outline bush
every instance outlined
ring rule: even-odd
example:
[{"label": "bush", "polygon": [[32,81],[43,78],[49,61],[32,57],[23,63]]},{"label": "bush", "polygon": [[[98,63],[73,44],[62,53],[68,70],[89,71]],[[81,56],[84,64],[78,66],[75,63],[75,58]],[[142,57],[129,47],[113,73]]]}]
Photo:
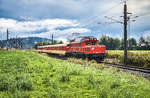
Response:
[{"label": "bush", "polygon": [[70,81],[70,77],[69,74],[63,74],[60,79],[61,82],[65,82]]}]

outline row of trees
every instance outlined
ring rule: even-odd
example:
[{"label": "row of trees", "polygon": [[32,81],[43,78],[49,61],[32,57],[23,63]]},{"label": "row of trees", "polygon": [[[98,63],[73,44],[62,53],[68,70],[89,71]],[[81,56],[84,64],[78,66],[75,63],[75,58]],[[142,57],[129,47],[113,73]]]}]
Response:
[{"label": "row of trees", "polygon": [[[106,35],[103,35],[99,40],[99,44],[101,45],[105,45],[107,50],[123,50],[124,48],[124,39],[114,38],[110,37]],[[140,38],[138,43],[135,38],[132,38],[128,39],[128,49],[131,50],[150,50],[150,36],[147,36],[147,38],[141,37]],[[52,45],[52,42],[48,42],[44,41],[45,42],[38,42],[35,44],[35,48],[37,48],[37,46],[48,45]],[[62,43],[64,42],[55,40],[54,39],[53,44],[64,44]]]},{"label": "row of trees", "polygon": [[[105,45],[107,50],[120,50],[124,49],[124,39],[121,39],[121,40],[118,38],[114,38],[104,35],[99,39],[99,44],[101,44]],[[128,49],[131,50],[150,50],[150,44],[149,35],[147,38],[141,37],[140,37],[139,42],[135,41],[137,40],[133,38],[128,39]]]}]

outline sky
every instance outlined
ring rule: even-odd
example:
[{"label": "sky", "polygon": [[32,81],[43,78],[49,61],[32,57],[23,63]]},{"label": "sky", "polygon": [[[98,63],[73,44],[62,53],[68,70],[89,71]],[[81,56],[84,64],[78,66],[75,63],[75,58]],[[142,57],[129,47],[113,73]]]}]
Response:
[{"label": "sky", "polygon": [[[123,20],[123,4],[124,6],[123,0],[0,0],[0,39],[4,40],[5,38],[6,40],[6,32],[8,28],[10,34],[9,38],[13,38],[17,36],[20,37],[39,37],[48,38],[50,39],[52,34],[54,35],[54,39],[59,40],[63,40],[61,41],[67,42],[67,39],[73,37],[71,33],[80,33],[81,36],[94,36],[98,38],[98,39],[103,35],[107,35],[111,37],[123,38],[123,25],[121,24],[116,22],[116,20],[122,22]],[[144,36],[150,35],[150,0],[127,0],[128,12],[133,14],[131,14],[127,15],[131,17],[131,22],[128,23],[128,38],[135,37],[133,38],[139,39],[139,37]],[[115,19],[115,21],[104,17],[107,17]]]}]

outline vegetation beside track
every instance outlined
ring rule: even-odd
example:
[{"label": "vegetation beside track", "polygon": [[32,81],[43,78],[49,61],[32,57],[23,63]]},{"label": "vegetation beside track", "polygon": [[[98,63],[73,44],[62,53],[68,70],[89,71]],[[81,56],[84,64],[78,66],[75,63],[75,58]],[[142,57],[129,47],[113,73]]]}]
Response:
[{"label": "vegetation beside track", "polygon": [[[140,67],[150,67],[150,51],[136,50],[137,51],[133,50],[129,50],[131,51],[128,51],[128,57],[127,64]],[[121,50],[107,50],[107,55],[106,53],[107,57],[106,55],[106,61],[111,61],[117,63],[123,63],[123,58],[124,52]]]},{"label": "vegetation beside track", "polygon": [[[95,64],[93,60],[91,63],[76,61],[72,59],[72,62],[62,60],[43,56],[34,52],[16,51],[0,51],[0,97],[3,98],[42,98],[46,97],[53,98],[108,98],[106,97],[113,98],[149,98],[150,96],[150,82],[147,80],[139,76],[136,76],[131,74],[125,73],[117,69],[111,67],[107,67],[103,65],[97,65],[100,69],[96,69],[93,67],[85,67],[88,66],[92,66],[92,65],[96,66],[96,63]],[[87,66],[82,66],[85,65]]]}]

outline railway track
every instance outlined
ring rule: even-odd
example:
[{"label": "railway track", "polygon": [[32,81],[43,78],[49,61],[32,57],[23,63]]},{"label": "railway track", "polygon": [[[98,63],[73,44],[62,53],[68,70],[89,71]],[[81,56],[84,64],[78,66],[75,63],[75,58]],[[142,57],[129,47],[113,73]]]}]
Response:
[{"label": "railway track", "polygon": [[104,63],[106,65],[119,68],[122,69],[124,70],[122,71],[128,71],[128,72],[141,75],[150,80],[150,68],[146,68],[133,66],[125,65],[121,64],[117,64],[105,62],[101,62]]},{"label": "railway track", "polygon": [[105,62],[101,62],[107,65],[119,68],[124,69],[135,71],[137,71],[150,74],[150,68],[146,68],[133,66],[126,65],[120,64],[111,63]]}]

